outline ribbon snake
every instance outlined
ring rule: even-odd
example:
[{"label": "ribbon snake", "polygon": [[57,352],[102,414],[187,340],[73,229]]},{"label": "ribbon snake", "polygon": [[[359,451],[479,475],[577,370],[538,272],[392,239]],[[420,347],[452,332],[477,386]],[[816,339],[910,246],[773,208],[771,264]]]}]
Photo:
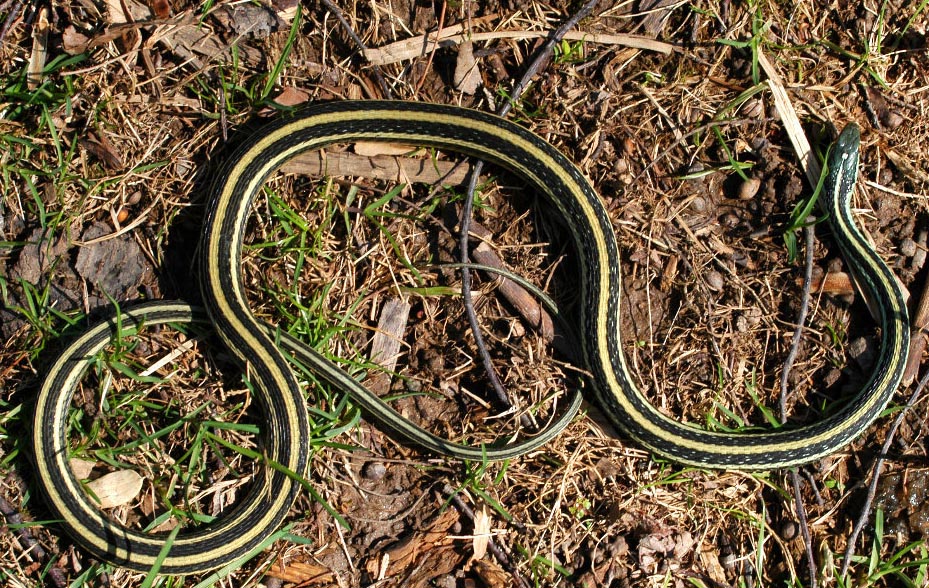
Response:
[{"label": "ribbon snake", "polygon": [[[856,227],[849,200],[857,177],[859,138],[857,126],[848,125],[831,150],[828,175],[820,199],[834,238],[863,293],[876,308],[880,347],[870,376],[856,395],[822,420],[804,426],[738,433],[707,430],[676,421],[655,408],[640,391],[626,362],[620,338],[620,251],[607,211],[590,183],[570,161],[547,142],[514,123],[483,113],[450,106],[386,101],[347,101],[321,104],[280,117],[244,142],[217,173],[203,230],[199,258],[205,314],[181,302],[149,302],[123,312],[119,320],[125,325],[209,322],[237,359],[248,366],[263,416],[262,439],[265,457],[284,468],[260,467],[247,495],[212,523],[176,535],[160,566],[161,573],[190,574],[218,568],[247,554],[266,537],[279,528],[301,485],[283,468],[303,477],[308,472],[310,420],[298,379],[284,354],[291,353],[330,383],[345,390],[372,419],[399,436],[436,453],[472,460],[512,458],[545,444],[567,425],[580,403],[578,394],[546,431],[512,445],[476,447],[452,443],[428,433],[406,419],[317,352],[258,321],[246,303],[241,266],[243,235],[251,204],[268,177],[293,156],[337,142],[388,141],[459,152],[489,160],[510,171],[547,199],[572,232],[581,278],[581,320],[578,334],[596,402],[614,425],[644,448],[676,462],[709,468],[757,470],[790,467],[836,452],[862,433],[882,411],[899,385],[907,351],[908,323],[905,299],[893,274]],[[37,478],[50,507],[79,545],[108,562],[138,570],[151,569],[165,545],[165,537],[117,524],[98,508],[70,469],[67,435],[71,398],[91,359],[113,339],[116,321],[110,320],[95,325],[68,344],[51,367],[37,398],[32,442]]]}]

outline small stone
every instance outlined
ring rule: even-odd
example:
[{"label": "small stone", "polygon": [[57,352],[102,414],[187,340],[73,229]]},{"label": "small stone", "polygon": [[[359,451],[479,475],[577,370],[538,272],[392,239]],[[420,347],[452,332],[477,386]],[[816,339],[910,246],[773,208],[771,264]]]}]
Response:
[{"label": "small stone", "polygon": [[706,282],[708,287],[712,290],[717,292],[722,290],[724,286],[724,280],[723,275],[716,271],[711,271],[706,274]]},{"label": "small stone", "polygon": [[365,479],[377,481],[383,478],[386,474],[386,467],[383,463],[375,461],[365,463],[362,469],[362,475]]},{"label": "small stone", "polygon": [[874,348],[865,337],[857,337],[850,342],[847,348],[847,352],[863,370],[873,365],[875,354]]},{"label": "small stone", "polygon": [[796,523],[791,520],[787,520],[782,523],[780,527],[780,535],[783,540],[787,541],[791,541],[798,536],[798,527]]},{"label": "small stone", "polygon": [[705,198],[701,196],[696,196],[689,202],[689,207],[693,212],[700,213],[707,211],[707,203]]},{"label": "small stone", "polygon": [[763,102],[758,99],[751,99],[744,104],[743,113],[750,118],[760,118],[763,116],[764,110]]},{"label": "small stone", "polygon": [[905,122],[905,118],[896,112],[892,111],[888,111],[886,115],[881,122],[883,123],[885,127],[891,130],[895,129]]},{"label": "small stone", "polygon": [[742,182],[739,189],[739,198],[743,200],[748,200],[753,198],[757,193],[761,185],[761,181],[760,178],[755,177],[751,177],[747,180]]},{"label": "small stone", "polygon": [[744,315],[740,315],[736,317],[736,331],[742,333],[748,331],[748,321]]}]

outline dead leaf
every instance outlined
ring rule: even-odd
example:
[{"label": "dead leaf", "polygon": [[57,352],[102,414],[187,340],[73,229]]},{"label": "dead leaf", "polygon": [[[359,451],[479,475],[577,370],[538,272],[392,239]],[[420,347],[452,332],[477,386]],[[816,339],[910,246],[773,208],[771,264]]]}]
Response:
[{"label": "dead leaf", "polygon": [[416,151],[418,148],[413,146],[397,143],[390,143],[367,141],[359,141],[354,144],[354,150],[356,154],[370,157],[375,156],[395,156],[406,155]]},{"label": "dead leaf", "polygon": [[655,574],[663,564],[678,564],[693,550],[694,540],[689,532],[678,532],[672,529],[660,529],[641,538],[638,547],[639,566],[642,571],[648,574]]},{"label": "dead leaf", "polygon": [[89,132],[86,138],[80,140],[81,146],[94,155],[104,163],[105,167],[111,170],[118,170],[123,167],[123,163],[119,155],[114,147],[107,138],[106,135]]},{"label": "dead leaf", "polygon": [[707,575],[718,585],[728,585],[725,571],[720,563],[720,554],[713,545],[704,545],[699,554],[700,561]]},{"label": "dead leaf", "polygon": [[171,16],[171,4],[166,0],[150,0],[149,5],[156,18],[163,19],[167,18]]},{"label": "dead leaf", "polygon": [[479,576],[483,583],[488,588],[507,588],[513,585],[513,578],[504,570],[499,565],[492,561],[480,560],[482,561],[475,561],[473,569],[475,573]]},{"label": "dead leaf", "polygon": [[68,25],[64,30],[62,36],[62,47],[66,53],[73,55],[81,53],[85,51],[91,42],[90,38],[77,31],[73,25]]},{"label": "dead leaf", "polygon": [[487,513],[486,508],[478,512],[475,512],[474,523],[474,536],[472,542],[473,553],[472,560],[481,560],[486,554],[491,534],[491,519]]},{"label": "dead leaf", "polygon": [[143,478],[133,470],[126,469],[110,473],[87,484],[87,488],[95,498],[101,508],[110,508],[128,503],[136,498],[141,490],[143,482]]},{"label": "dead leaf", "polygon": [[109,22],[113,24],[119,24],[131,22],[128,17],[129,16],[124,9],[123,4],[120,0],[106,0],[107,11]]},{"label": "dead leaf", "polygon": [[147,6],[133,0],[106,0],[107,12],[108,19],[110,24],[120,24],[151,20],[152,12]]},{"label": "dead leaf", "polygon": [[473,95],[479,88],[482,83],[479,67],[473,53],[473,44],[471,41],[460,44],[453,79],[454,87],[459,91],[468,95]]},{"label": "dead leaf", "polygon": [[295,561],[284,565],[279,565],[271,566],[267,571],[267,575],[273,577],[277,578],[289,583],[304,585],[310,585],[324,583],[331,583],[334,579],[334,575],[329,568],[312,563],[300,562]]},{"label": "dead leaf", "polygon": [[278,104],[291,107],[306,103],[310,100],[310,95],[306,92],[297,88],[286,86],[274,100]]},{"label": "dead leaf", "polygon": [[88,479],[92,471],[96,464],[94,461],[84,460],[76,458],[69,459],[69,464],[74,475],[79,480],[83,480]]}]

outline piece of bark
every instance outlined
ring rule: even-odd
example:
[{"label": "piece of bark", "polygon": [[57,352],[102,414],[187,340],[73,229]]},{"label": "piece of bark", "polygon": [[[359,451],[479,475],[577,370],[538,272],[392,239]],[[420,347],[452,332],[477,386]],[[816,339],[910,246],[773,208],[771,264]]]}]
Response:
[{"label": "piece of bark", "polygon": [[389,391],[393,373],[401,354],[401,347],[411,307],[406,301],[399,299],[389,299],[384,303],[379,320],[377,330],[372,340],[370,360],[384,369],[373,374],[366,380],[365,385],[373,392],[380,395]]},{"label": "piece of bark", "polygon": [[342,152],[320,152],[316,151],[300,155],[289,161],[281,168],[284,173],[311,175],[350,176],[408,183],[459,185],[465,182],[470,169],[469,165],[442,160],[407,158],[388,156],[377,156],[371,157]]}]

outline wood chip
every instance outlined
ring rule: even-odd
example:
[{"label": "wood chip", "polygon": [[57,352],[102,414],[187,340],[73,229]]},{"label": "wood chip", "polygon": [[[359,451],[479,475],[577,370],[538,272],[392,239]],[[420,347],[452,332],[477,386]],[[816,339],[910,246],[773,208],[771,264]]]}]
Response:
[{"label": "wood chip", "polygon": [[383,306],[377,329],[373,338],[370,355],[371,361],[383,367],[384,371],[375,372],[366,382],[367,387],[375,393],[380,394],[388,391],[392,380],[391,373],[395,371],[398,359],[401,355],[401,344],[403,340],[411,307],[406,301],[394,298],[386,301]]},{"label": "wood chip", "polygon": [[[380,560],[373,558],[367,562],[366,568],[371,576],[377,578],[397,576],[406,570],[426,568],[425,562],[435,563],[438,555],[438,560],[446,563],[449,570],[454,568],[463,559],[452,547],[453,540],[449,536],[448,530],[459,520],[459,514],[453,509],[448,509],[439,514],[429,525],[428,530],[415,532],[399,542],[385,552],[386,569],[381,569]],[[411,581],[408,586],[419,585]],[[438,572],[438,569],[432,569],[432,573]]]},{"label": "wood chip", "polygon": [[294,561],[289,563],[285,566],[281,565],[272,566],[267,570],[266,575],[272,577],[277,578],[289,583],[301,585],[330,584],[335,580],[334,574],[327,567],[311,563]]},{"label": "wood chip", "polygon": [[[820,292],[834,296],[847,296],[854,295],[856,291],[850,275],[844,272],[829,272],[822,276],[814,278],[811,285],[812,292]],[[798,286],[802,286],[803,279],[799,277],[796,281]]]},{"label": "wood chip", "polygon": [[30,90],[36,89],[41,83],[43,76],[43,72],[46,64],[48,51],[48,35],[49,31],[48,8],[42,7],[39,11],[33,31],[33,42],[27,72],[27,85]]}]

